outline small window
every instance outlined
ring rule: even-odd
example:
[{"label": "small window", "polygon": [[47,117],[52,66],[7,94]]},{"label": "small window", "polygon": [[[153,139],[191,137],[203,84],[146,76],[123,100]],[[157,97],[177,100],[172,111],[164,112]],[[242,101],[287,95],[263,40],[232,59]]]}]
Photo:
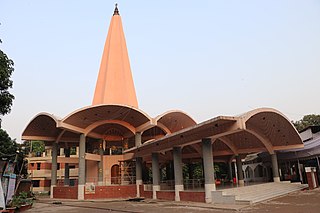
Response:
[{"label": "small window", "polygon": [[75,169],[76,168],[75,165],[69,165],[69,169]]},{"label": "small window", "polygon": [[40,185],[40,180],[32,180],[33,187],[39,187]]},{"label": "small window", "polygon": [[41,168],[41,163],[37,163],[37,170],[40,170]]},{"label": "small window", "polygon": [[60,163],[57,163],[57,170],[60,170]]},{"label": "small window", "polygon": [[74,179],[70,179],[70,185],[68,186],[75,186],[76,182],[76,180]]}]

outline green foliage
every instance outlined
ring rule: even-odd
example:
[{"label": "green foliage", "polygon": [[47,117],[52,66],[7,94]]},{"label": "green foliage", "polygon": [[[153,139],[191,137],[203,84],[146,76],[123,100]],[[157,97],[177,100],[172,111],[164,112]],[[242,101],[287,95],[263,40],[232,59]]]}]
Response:
[{"label": "green foliage", "polygon": [[6,158],[9,160],[14,160],[15,158],[16,151],[18,150],[18,145],[15,140],[12,140],[6,131],[2,129],[0,129],[0,157],[5,158]]},{"label": "green foliage", "polygon": [[1,49],[0,52],[0,115],[4,115],[9,113],[11,111],[11,107],[14,99],[14,96],[7,90],[11,88],[12,88],[13,84],[12,80],[10,78],[14,70],[13,65],[14,67],[14,62],[10,59],[8,57]]},{"label": "green foliage", "polygon": [[293,123],[297,130],[300,131],[304,129],[309,126],[320,125],[320,115],[311,114],[309,115],[302,116],[304,117],[298,121],[294,122]]},{"label": "green foliage", "polygon": [[20,192],[19,195],[14,195],[11,201],[11,202],[10,206],[15,207],[16,207],[20,208],[22,205],[31,204],[33,203],[33,200],[28,198],[28,193],[26,192]]},{"label": "green foliage", "polygon": [[31,148],[31,152],[36,153],[41,153],[45,151],[45,145],[43,141],[31,141],[31,146],[30,144]]},{"label": "green foliage", "polygon": [[70,155],[76,155],[76,147],[71,147],[70,150]]},{"label": "green foliage", "polygon": [[183,166],[183,175],[185,179],[203,179],[203,175],[202,162],[196,162],[192,163],[186,164]]},{"label": "green foliage", "polygon": [[14,160],[16,163],[15,170],[15,174],[27,174],[26,162],[24,162],[25,155],[25,151],[23,148],[23,144],[17,144],[15,140],[12,140],[6,131],[2,129],[0,129],[0,157],[4,160],[9,161],[9,160],[13,162]]}]

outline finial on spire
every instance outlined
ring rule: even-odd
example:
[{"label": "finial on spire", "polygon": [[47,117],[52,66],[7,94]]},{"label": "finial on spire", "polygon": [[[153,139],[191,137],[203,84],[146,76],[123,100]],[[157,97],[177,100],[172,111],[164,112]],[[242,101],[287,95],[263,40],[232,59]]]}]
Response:
[{"label": "finial on spire", "polygon": [[119,15],[118,4],[116,2],[115,7],[114,14],[112,15]]}]

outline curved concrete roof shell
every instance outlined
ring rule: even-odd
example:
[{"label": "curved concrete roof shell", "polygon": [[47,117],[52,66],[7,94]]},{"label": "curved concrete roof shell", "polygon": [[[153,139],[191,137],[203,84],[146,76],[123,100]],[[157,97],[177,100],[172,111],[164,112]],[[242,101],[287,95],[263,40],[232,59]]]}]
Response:
[{"label": "curved concrete roof shell", "polygon": [[158,127],[164,130],[167,134],[196,124],[194,120],[189,116],[181,111],[175,110],[169,111],[156,118],[152,118],[147,114],[141,110],[133,107],[119,104],[107,105],[100,105],[88,106],[77,110],[71,113],[64,118],[60,119],[48,113],[41,113],[34,117],[27,126],[22,135],[22,139],[27,140],[61,141],[73,141],[71,142],[77,141],[78,135],[82,133],[90,137],[104,139],[110,129],[115,129],[125,137],[132,137],[137,132],[144,132],[154,127]]},{"label": "curved concrete roof shell", "polygon": [[[117,135],[120,137],[133,137],[136,132],[143,132],[156,127],[171,131],[165,135],[154,137],[154,140],[131,149],[126,152],[136,153],[136,156],[143,156],[148,155],[152,152],[165,152],[172,149],[175,146],[191,146],[191,149],[187,149],[183,152],[184,158],[199,158],[201,155],[201,147],[199,143],[202,138],[211,138],[213,142],[213,156],[231,156],[240,154],[266,151],[273,154],[276,150],[281,150],[304,147],[298,133],[289,120],[281,113],[276,110],[268,108],[264,108],[253,110],[239,116],[220,116],[198,124],[196,124],[192,118],[180,111],[169,111],[153,119],[141,110],[132,107],[121,105],[99,105],[97,106],[89,106],[75,111],[64,118],[60,119],[48,113],[40,113],[32,119],[22,134],[22,138],[26,140],[39,140],[61,142],[75,142],[79,141],[79,135],[83,133],[89,137],[100,139],[106,139],[112,130],[111,136]],[[189,151],[196,150],[193,154]],[[178,128],[174,125],[179,124]]]},{"label": "curved concrete roof shell", "polygon": [[303,147],[303,144],[298,133],[289,120],[281,113],[274,109],[266,108],[260,108],[243,114],[239,116],[232,117],[228,116],[220,116],[165,136],[164,137],[142,145],[127,151],[133,153],[137,156],[142,156],[149,155],[151,151],[156,152],[165,152],[170,150],[175,146],[188,146],[198,144],[204,138],[211,138],[213,142],[213,155],[216,156],[233,155],[266,151],[273,153],[278,150]]},{"label": "curved concrete roof shell", "polygon": [[156,117],[155,120],[156,121],[158,126],[163,128],[166,132],[167,134],[172,133],[191,126],[195,125],[196,123],[191,117],[184,112],[179,110],[170,110],[172,111],[168,111]]},{"label": "curved concrete roof shell", "polygon": [[141,110],[136,108],[124,105],[116,104],[111,105],[97,105],[85,107],[81,109],[75,111],[70,114],[63,119],[63,123],[64,123],[79,127],[84,129],[87,128],[94,123],[107,120],[115,120],[122,121],[136,128],[146,123],[151,121],[151,117]]},{"label": "curved concrete roof shell", "polygon": [[22,137],[22,139],[27,140],[47,140],[54,141],[59,133],[61,132],[61,130],[57,128],[57,126],[59,122],[59,118],[58,118],[51,114],[47,113],[39,113],[33,118],[31,120],[23,132]]}]

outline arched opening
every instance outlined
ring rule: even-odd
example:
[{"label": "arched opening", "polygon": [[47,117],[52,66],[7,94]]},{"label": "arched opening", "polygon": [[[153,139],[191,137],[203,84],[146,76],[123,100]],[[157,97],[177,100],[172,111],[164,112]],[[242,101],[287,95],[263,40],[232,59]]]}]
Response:
[{"label": "arched opening", "polygon": [[120,184],[120,168],[118,164],[116,164],[112,166],[111,169],[111,184]]},{"label": "arched opening", "polygon": [[253,171],[250,166],[246,166],[248,167],[245,169],[245,175],[246,179],[245,177],[246,181],[252,181],[253,177],[254,179],[253,172]]},{"label": "arched opening", "polygon": [[257,165],[257,166],[254,171],[254,176],[257,177],[263,177],[263,166],[261,165]]}]

